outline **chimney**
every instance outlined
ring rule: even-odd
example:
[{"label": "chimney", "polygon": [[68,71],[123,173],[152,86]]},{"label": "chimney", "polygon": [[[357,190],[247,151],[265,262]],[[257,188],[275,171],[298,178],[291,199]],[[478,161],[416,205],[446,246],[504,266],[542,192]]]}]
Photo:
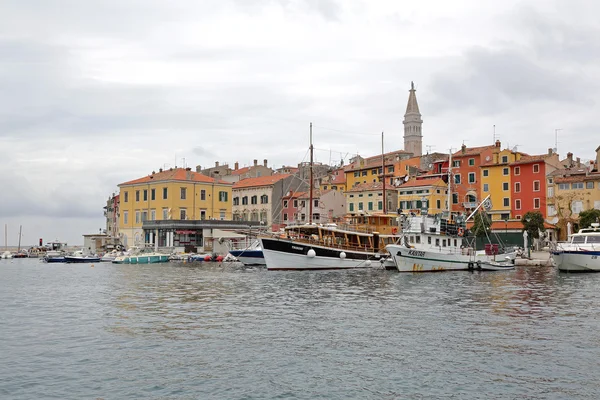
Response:
[{"label": "chimney", "polygon": [[199,165],[197,166],[196,167],[196,172],[201,173],[201,166]]},{"label": "chimney", "polygon": [[219,167],[219,163],[217,160],[215,163],[215,167]]},{"label": "chimney", "polygon": [[600,146],[598,146],[598,148],[596,150],[596,159],[595,166],[596,170],[598,170],[600,163]]},{"label": "chimney", "polygon": [[163,169],[161,168],[159,168],[159,172],[163,172]]},{"label": "chimney", "polygon": [[573,153],[569,152],[568,151],[567,156],[568,167],[572,167],[573,165]]},{"label": "chimney", "polygon": [[550,148],[548,150],[548,155],[552,155],[553,154],[553,150],[554,149]]},{"label": "chimney", "polygon": [[234,170],[238,170],[239,168],[239,163],[236,161],[234,165]]},{"label": "chimney", "polygon": [[576,160],[577,166],[578,168],[581,167],[581,162],[580,157],[577,157]]},{"label": "chimney", "polygon": [[269,160],[265,159],[264,160],[264,164],[263,162],[264,167],[267,167],[268,163],[267,161]]},{"label": "chimney", "polygon": [[257,159],[254,159],[254,166],[257,166]]},{"label": "chimney", "polygon": [[466,148],[467,148],[465,144],[462,144],[461,149],[462,153],[464,154],[466,152]]},{"label": "chimney", "polygon": [[501,142],[498,140],[496,140],[495,144],[496,148],[500,148],[501,146]]}]

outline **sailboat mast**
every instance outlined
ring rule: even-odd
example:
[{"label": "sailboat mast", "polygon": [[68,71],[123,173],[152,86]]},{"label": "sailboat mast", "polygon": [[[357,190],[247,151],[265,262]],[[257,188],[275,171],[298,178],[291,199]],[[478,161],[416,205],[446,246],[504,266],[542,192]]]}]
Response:
[{"label": "sailboat mast", "polygon": [[309,224],[312,224],[313,199],[313,154],[312,131],[312,121],[310,124],[310,148],[309,146],[310,152],[309,181],[310,181],[309,196]]},{"label": "sailboat mast", "polygon": [[18,248],[18,253],[20,250],[21,239],[22,229],[22,225],[20,225],[19,235]]},{"label": "sailboat mast", "polygon": [[452,211],[451,202],[451,190],[452,170],[452,149],[450,149],[449,154],[448,176],[447,189],[447,208],[449,213],[449,217]]},{"label": "sailboat mast", "polygon": [[386,212],[386,199],[385,176],[385,167],[384,146],[384,133],[383,131],[381,136],[382,138],[381,147],[382,145],[382,180],[383,186],[382,184],[383,193],[382,197],[383,203],[383,213],[385,216]]}]

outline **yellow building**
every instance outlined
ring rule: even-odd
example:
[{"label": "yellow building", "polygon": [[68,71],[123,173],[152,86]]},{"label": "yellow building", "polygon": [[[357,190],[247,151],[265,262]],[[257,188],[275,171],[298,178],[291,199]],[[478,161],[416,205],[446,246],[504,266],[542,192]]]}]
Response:
[{"label": "yellow building", "polygon": [[[351,163],[344,167],[346,186],[346,191],[357,185],[380,182],[383,176],[382,161],[382,155],[365,158],[358,156]],[[392,185],[395,176],[397,176],[395,168],[396,164],[411,157],[412,154],[402,150],[384,154],[383,158],[385,165],[385,171],[386,185]]]},{"label": "yellow building", "polygon": [[437,214],[445,211],[447,199],[447,185],[442,178],[437,177],[429,179],[412,179],[402,185],[398,189],[398,207],[401,212],[405,214],[411,212],[417,214],[421,214],[423,210],[427,210],[427,214]]},{"label": "yellow building", "polygon": [[331,172],[332,173],[322,178],[319,186],[322,191],[333,190],[342,193],[346,192],[346,176],[343,168],[339,168]]},{"label": "yellow building", "polygon": [[203,220],[207,219],[232,220],[232,204],[231,200],[232,184],[227,182],[215,180],[202,174],[191,171],[191,168],[172,168],[168,170],[161,170],[145,177],[119,184],[120,191],[119,202],[120,213],[119,217],[119,232],[123,235],[122,242],[125,246],[143,245],[145,241],[143,234],[142,225],[144,221],[167,220]]},{"label": "yellow building", "polygon": [[[345,194],[346,198],[346,207],[347,213],[353,216],[358,215],[380,213],[384,212],[383,184],[379,182],[373,182],[371,183],[364,183],[358,184],[353,187],[348,189]],[[396,212],[395,207],[397,203],[397,192],[394,186],[386,186],[385,191],[386,214]]]},{"label": "yellow building", "polygon": [[[511,179],[511,169],[510,164],[520,160],[523,154],[519,152],[514,152],[508,149],[490,153],[483,161],[480,168],[480,182],[481,200],[490,195],[492,205],[492,209],[488,211],[493,221],[502,220],[507,220],[511,218],[511,194],[513,190]],[[469,175],[468,180],[472,179]]]}]

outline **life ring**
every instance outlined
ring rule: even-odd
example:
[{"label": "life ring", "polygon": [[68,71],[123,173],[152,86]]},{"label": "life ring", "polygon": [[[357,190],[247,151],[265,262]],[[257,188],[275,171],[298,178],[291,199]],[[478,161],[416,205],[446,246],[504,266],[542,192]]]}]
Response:
[{"label": "life ring", "polygon": [[392,230],[392,234],[394,234],[394,235],[398,233],[398,228],[394,227]]},{"label": "life ring", "polygon": [[462,227],[458,228],[458,236],[462,236],[461,237],[464,235],[464,231]]}]

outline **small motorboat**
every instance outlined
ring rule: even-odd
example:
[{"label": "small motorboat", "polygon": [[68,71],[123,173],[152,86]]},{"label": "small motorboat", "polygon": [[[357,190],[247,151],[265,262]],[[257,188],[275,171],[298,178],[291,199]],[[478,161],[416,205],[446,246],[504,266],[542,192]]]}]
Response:
[{"label": "small motorboat", "polygon": [[95,255],[86,254],[81,250],[82,251],[77,251],[72,254],[74,255],[68,255],[64,256],[65,262],[68,263],[87,263],[100,262],[100,257],[99,257]]},{"label": "small motorboat", "polygon": [[515,265],[511,261],[507,261],[501,262],[489,260],[483,260],[476,263],[476,269],[483,271],[496,271],[511,270],[515,269]]}]

